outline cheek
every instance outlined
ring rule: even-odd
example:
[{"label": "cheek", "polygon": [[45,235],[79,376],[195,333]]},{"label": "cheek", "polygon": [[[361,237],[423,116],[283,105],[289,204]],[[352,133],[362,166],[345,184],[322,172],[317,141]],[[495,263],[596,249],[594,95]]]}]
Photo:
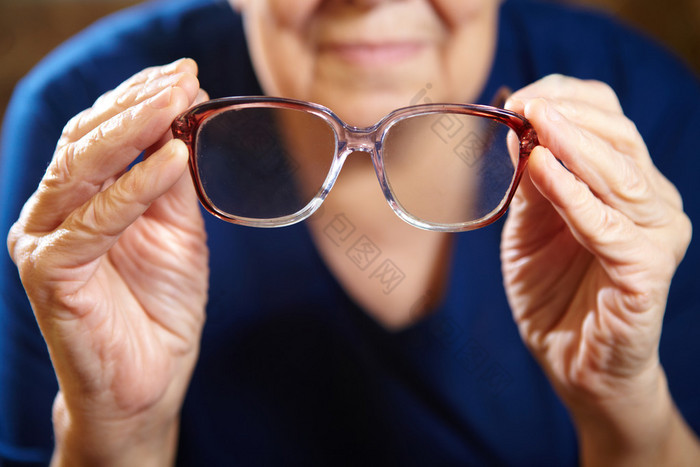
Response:
[{"label": "cheek", "polygon": [[465,23],[484,13],[488,10],[496,10],[500,4],[500,0],[430,0],[436,10],[447,24],[451,26],[457,26]]},{"label": "cheek", "polygon": [[286,27],[297,28],[301,28],[307,23],[324,0],[268,0],[268,7],[271,14],[278,23]]},{"label": "cheek", "polygon": [[305,100],[304,90],[309,88],[311,79],[312,59],[305,35],[306,26],[312,17],[316,5],[320,0],[303,0],[299,1],[279,0],[251,0],[248,8],[243,10],[246,36],[255,71],[265,94]]}]

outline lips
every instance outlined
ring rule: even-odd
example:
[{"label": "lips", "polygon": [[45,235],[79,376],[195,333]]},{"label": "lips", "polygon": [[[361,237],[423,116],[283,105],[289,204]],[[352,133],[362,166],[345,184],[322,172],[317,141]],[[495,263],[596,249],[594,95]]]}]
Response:
[{"label": "lips", "polygon": [[376,66],[392,64],[412,58],[418,54],[426,47],[426,43],[415,41],[385,41],[387,42],[357,43],[333,43],[325,45],[320,48],[322,52],[329,53],[346,62],[357,65],[369,65]]}]

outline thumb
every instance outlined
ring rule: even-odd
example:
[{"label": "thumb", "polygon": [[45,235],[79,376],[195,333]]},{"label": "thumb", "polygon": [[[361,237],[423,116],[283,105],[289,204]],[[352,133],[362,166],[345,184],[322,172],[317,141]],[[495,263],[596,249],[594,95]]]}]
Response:
[{"label": "thumb", "polygon": [[[533,183],[530,177],[530,169],[526,168],[510,206],[509,212],[509,216],[515,213],[527,214],[523,210],[537,209],[537,207],[546,201],[539,191]],[[518,138],[514,132],[510,131],[507,138],[507,145],[509,154],[515,166],[520,155],[520,147]],[[518,113],[522,115],[524,113],[525,103],[521,100],[511,96],[504,105],[505,109]],[[536,151],[533,149],[531,157]]]},{"label": "thumb", "polygon": [[[171,219],[177,224],[182,225],[182,217],[188,218],[188,225],[194,228],[199,229],[203,228],[203,221],[200,214],[199,204],[189,171],[185,171],[178,181],[165,195],[154,202],[147,211],[147,215],[160,218],[164,220],[175,217],[178,219]],[[192,102],[191,107],[210,100],[208,93],[200,88],[196,97]],[[168,132],[166,141],[172,140],[172,134]]]}]

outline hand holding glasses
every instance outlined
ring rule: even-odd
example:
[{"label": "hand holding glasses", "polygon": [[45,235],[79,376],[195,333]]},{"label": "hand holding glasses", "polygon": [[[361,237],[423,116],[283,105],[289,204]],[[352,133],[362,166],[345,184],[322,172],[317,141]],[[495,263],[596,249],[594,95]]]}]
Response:
[{"label": "hand holding glasses", "polygon": [[370,128],[358,128],[347,125],[329,109],[316,104],[288,99],[265,97],[231,97],[210,101],[196,106],[179,116],[172,124],[173,135],[187,144],[190,152],[190,169],[200,201],[209,212],[228,222],[257,227],[276,227],[294,224],[307,218],[316,211],[332,188],[348,155],[356,151],[369,153],[381,188],[389,205],[400,218],[416,227],[434,231],[453,232],[477,229],[496,221],[506,210],[521,178],[531,151],[538,143],[535,131],[523,116],[497,107],[453,104],[422,104],[394,110]]}]

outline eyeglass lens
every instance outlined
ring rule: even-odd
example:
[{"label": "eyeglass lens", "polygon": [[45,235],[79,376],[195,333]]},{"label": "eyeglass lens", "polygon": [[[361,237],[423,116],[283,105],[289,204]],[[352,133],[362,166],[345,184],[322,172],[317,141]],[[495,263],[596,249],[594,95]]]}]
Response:
[{"label": "eyeglass lens", "polygon": [[506,145],[509,127],[494,120],[482,117],[453,113],[410,116],[393,125],[386,134],[383,143],[383,155],[386,178],[395,199],[404,211],[416,219],[430,224],[457,224],[479,220],[498,208],[507,194],[515,173],[515,169]]},{"label": "eyeglass lens", "polygon": [[[337,145],[335,130],[325,119],[315,114],[295,109],[266,107],[249,107],[222,111],[206,119],[199,128],[196,140],[197,175],[205,195],[216,209],[230,216],[252,219],[269,219],[292,215],[300,211],[319,194],[330,171]],[[425,223],[449,225],[475,221],[485,217],[501,206],[513,181],[515,168],[506,143],[509,127],[489,118],[455,113],[432,113],[406,117],[391,124],[385,131],[381,147],[384,175],[394,200],[407,215]]]},{"label": "eyeglass lens", "polygon": [[274,108],[246,108],[221,112],[207,119],[199,128],[196,151],[198,175],[205,194],[216,209],[229,215],[253,219],[270,219],[294,214],[306,206],[320,190],[330,169],[336,145],[334,130],[322,119],[310,113],[298,110]]}]

